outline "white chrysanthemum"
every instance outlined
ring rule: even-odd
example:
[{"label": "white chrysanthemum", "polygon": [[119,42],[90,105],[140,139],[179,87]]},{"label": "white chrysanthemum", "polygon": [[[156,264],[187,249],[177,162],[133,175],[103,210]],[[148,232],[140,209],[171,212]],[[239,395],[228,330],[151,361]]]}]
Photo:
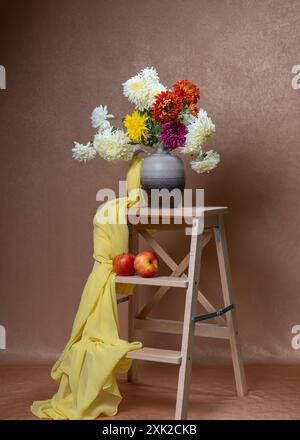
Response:
[{"label": "white chrysanthemum", "polygon": [[216,152],[212,150],[209,150],[209,151],[202,154],[198,159],[191,161],[191,165],[192,169],[198,173],[202,173],[211,171],[213,169],[217,166],[220,161],[220,155]]},{"label": "white chrysanthemum", "polygon": [[167,89],[160,83],[159,78],[157,71],[153,67],[149,68],[147,67],[139,73],[125,82],[123,85],[123,92],[124,96],[128,98],[129,101],[135,105],[136,109],[143,111],[142,110],[148,109],[154,104],[156,95]]},{"label": "white chrysanthemum", "polygon": [[140,72],[140,76],[144,78],[153,82],[160,82],[160,79],[157,70],[153,67],[147,67],[141,70],[143,71]]},{"label": "white chrysanthemum", "polygon": [[203,147],[204,147],[209,137],[215,133],[215,126],[212,121],[210,117],[208,117],[207,112],[202,109],[200,109],[197,117],[192,119],[190,124],[187,125],[187,129],[186,142],[185,147],[180,150],[184,154],[199,154],[203,151]]},{"label": "white chrysanthemum", "polygon": [[76,160],[80,161],[81,162],[85,162],[94,159],[96,155],[96,150],[93,146],[91,142],[87,142],[89,143],[85,145],[77,142],[74,142],[75,146],[72,150],[73,154],[72,157]]},{"label": "white chrysanthemum", "polygon": [[92,125],[95,128],[100,130],[101,131],[110,127],[110,124],[108,120],[109,119],[114,117],[113,115],[108,113],[107,107],[106,105],[104,106],[100,105],[93,110],[91,115]]},{"label": "white chrysanthemum", "polygon": [[94,146],[100,156],[104,159],[108,161],[129,160],[132,158],[134,152],[138,147],[135,145],[130,145],[130,140],[126,133],[122,130],[118,129],[115,130],[107,129],[102,132],[96,133],[94,140]]}]

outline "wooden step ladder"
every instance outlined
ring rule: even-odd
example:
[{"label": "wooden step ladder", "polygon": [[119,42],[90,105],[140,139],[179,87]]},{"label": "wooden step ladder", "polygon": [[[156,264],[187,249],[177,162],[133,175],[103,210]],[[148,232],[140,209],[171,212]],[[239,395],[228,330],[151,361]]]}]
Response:
[{"label": "wooden step ladder", "polygon": [[[230,343],[238,397],[247,394],[247,388],[237,329],[236,316],[225,233],[223,220],[223,216],[227,211],[227,207],[205,207],[201,212],[193,210],[190,217],[185,217],[184,222],[179,225],[176,210],[168,212],[169,225],[164,220],[164,213],[160,210],[154,210],[150,208],[133,208],[129,211],[130,245],[132,253],[137,253],[139,249],[138,239],[140,234],[171,269],[171,276],[156,276],[152,278],[117,276],[115,282],[120,283],[133,284],[137,286],[134,295],[119,299],[118,303],[128,299],[128,338],[131,342],[136,339],[135,334],[137,330],[176,334],[182,334],[181,350],[177,351],[152,348],[144,348],[128,353],[128,357],[135,360],[141,360],[168,363],[180,366],[177,391],[175,419],[187,419],[187,413],[193,352],[194,336],[228,339]],[[202,249],[210,240],[213,235],[215,240],[225,309],[217,310],[199,290],[199,281]],[[191,225],[191,241],[189,253],[178,265],[154,238],[154,232],[159,231],[187,227],[187,223]],[[147,316],[172,286],[186,290],[184,317],[183,322],[152,318]],[[138,289],[139,285],[160,286],[148,303],[138,310]],[[135,381],[137,365],[134,361],[128,375],[128,381]],[[196,311],[197,300],[209,314],[196,317]],[[130,221],[130,216],[139,217],[139,223],[133,226]],[[212,318],[214,323],[202,322],[207,318]],[[226,312],[226,319],[221,315]],[[188,268],[188,275],[184,274]]]}]

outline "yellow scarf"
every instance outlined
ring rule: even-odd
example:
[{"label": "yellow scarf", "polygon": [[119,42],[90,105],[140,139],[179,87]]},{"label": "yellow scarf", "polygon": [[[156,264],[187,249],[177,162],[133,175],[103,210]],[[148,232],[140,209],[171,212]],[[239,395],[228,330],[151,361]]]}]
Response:
[{"label": "yellow scarf", "polygon": [[[51,373],[52,378],[59,383],[58,391],[50,400],[38,401],[33,402],[31,409],[32,413],[41,418],[60,419],[94,419],[101,415],[113,416],[117,413],[119,404],[122,399],[116,380],[115,373],[126,373],[131,365],[131,360],[125,357],[128,352],[143,347],[139,341],[130,343],[119,338],[119,326],[116,297],[116,286],[119,293],[132,293],[133,285],[115,285],[115,275],[112,270],[112,260],[114,256],[128,251],[128,228],[124,221],[125,208],[137,202],[137,199],[123,198],[112,200],[105,204],[94,218],[94,259],[100,263],[91,273],[86,283],[74,322],[70,339],[62,354],[53,367]],[[127,176],[128,194],[132,190],[140,187],[140,173],[142,161],[135,155],[130,165]],[[116,224],[101,223],[99,215],[106,214],[110,208],[116,208],[117,218]]]}]

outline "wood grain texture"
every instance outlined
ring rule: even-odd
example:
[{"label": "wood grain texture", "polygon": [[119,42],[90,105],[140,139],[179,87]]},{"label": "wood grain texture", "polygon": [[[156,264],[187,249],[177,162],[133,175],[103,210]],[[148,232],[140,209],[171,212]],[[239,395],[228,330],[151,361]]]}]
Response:
[{"label": "wood grain texture", "polygon": [[127,357],[137,360],[143,360],[157,362],[174,364],[179,365],[181,362],[181,351],[168,350],[164,349],[148,348],[146,347],[139,350],[136,350],[128,353]]}]

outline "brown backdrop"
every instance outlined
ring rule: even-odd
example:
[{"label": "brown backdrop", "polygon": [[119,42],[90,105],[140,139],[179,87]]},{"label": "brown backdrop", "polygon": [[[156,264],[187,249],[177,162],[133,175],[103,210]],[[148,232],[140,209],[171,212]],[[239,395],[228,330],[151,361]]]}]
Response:
[{"label": "brown backdrop", "polygon": [[[206,204],[229,205],[230,213],[226,218],[230,254],[239,313],[239,323],[245,359],[249,362],[299,362],[299,353],[291,348],[291,326],[300,324],[299,271],[299,178],[300,92],[291,88],[292,66],[299,63],[300,31],[300,1],[259,0],[175,0],[121,1],[81,0],[21,1],[0,1],[0,61],[7,69],[7,90],[0,92],[1,171],[1,279],[0,324],[6,325],[8,350],[0,355],[1,362],[44,362],[55,359],[67,340],[84,283],[92,264],[91,220],[96,208],[95,193],[102,187],[117,188],[117,181],[125,176],[126,164],[109,165],[99,159],[84,166],[71,159],[72,140],[88,141],[92,134],[89,118],[91,110],[100,103],[108,104],[111,112],[120,116],[132,108],[121,94],[121,83],[143,67],[153,65],[159,70],[162,82],[168,85],[181,78],[188,78],[202,87],[201,105],[213,116],[218,132],[211,144],[222,154],[222,163],[216,171],[200,177],[187,168],[188,188],[205,187]],[[202,286],[218,304],[219,292],[214,250],[209,246],[204,254]],[[195,356],[203,362],[228,361],[227,343],[198,339]],[[175,291],[165,299],[158,313],[162,316],[180,316],[183,309],[182,295]],[[146,343],[175,347],[178,339],[151,335]],[[183,254],[176,241],[164,237],[177,259]],[[120,309],[124,326],[125,310],[123,305]]]}]

